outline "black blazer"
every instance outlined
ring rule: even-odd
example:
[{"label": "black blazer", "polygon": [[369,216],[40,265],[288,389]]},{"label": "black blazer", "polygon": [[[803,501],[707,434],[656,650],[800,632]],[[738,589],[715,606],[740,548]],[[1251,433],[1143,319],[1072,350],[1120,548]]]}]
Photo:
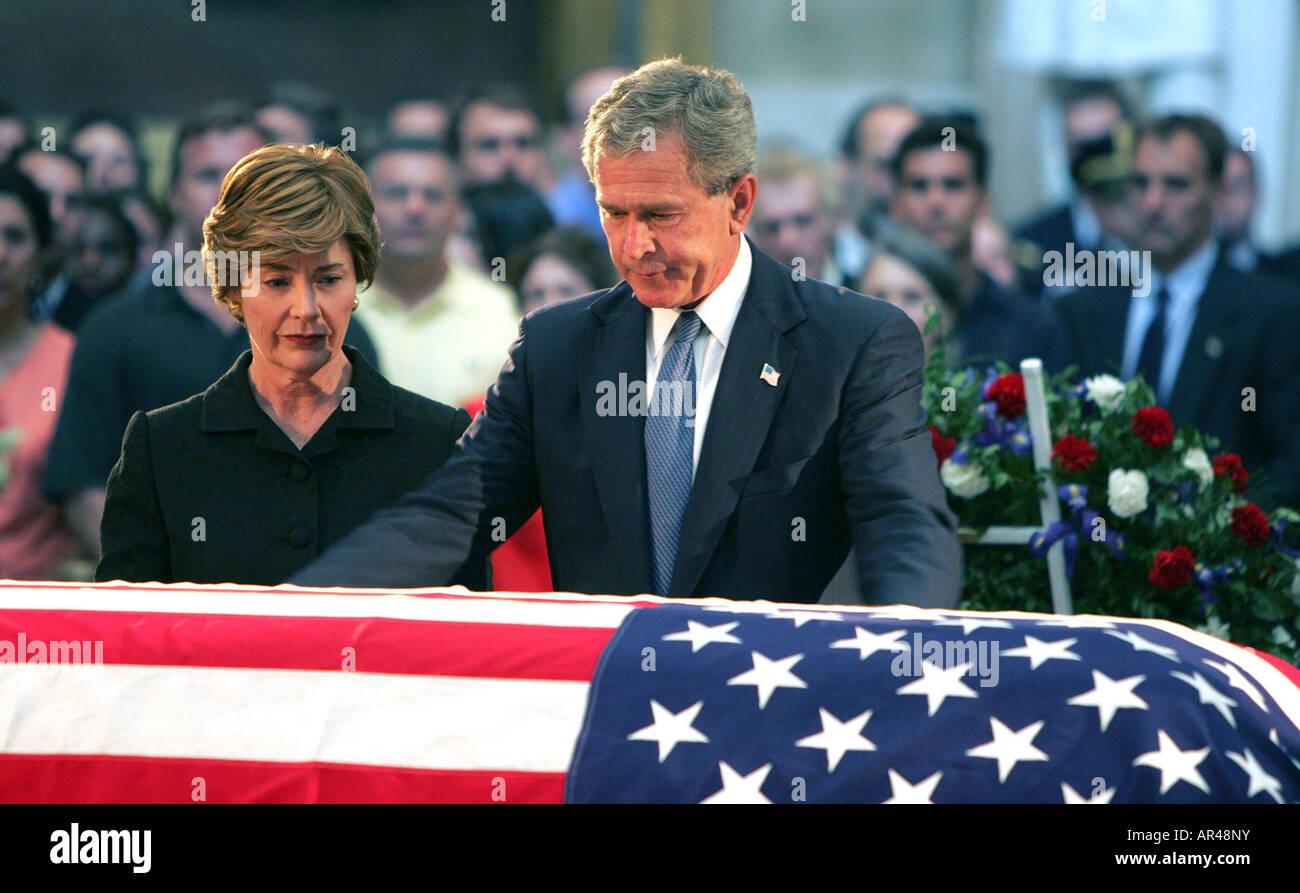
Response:
[{"label": "black blazer", "polygon": [[[445,462],[469,421],[468,414],[391,385],[353,347],[343,347],[353,367],[354,404],[345,399],[300,452],[255,401],[248,378],[251,351],[246,351],[228,372],[200,394],[167,407],[134,414],[125,433],[121,455],[109,478],[102,528],[103,554],[96,573],[97,580],[217,583],[279,584],[381,508],[390,505]],[[469,573],[460,582],[483,587],[487,580]]]},{"label": "black blazer", "polygon": [[[794,281],[789,269],[754,248],[751,278],[726,351],[683,524],[670,596],[815,602],[853,544],[859,557],[859,596],[863,602],[955,605],[960,585],[960,550],[940,482],[921,405],[923,349],[917,329],[902,312],[883,302],[813,280]],[[644,380],[647,311],[624,281],[613,288],[535,312],[524,319],[508,360],[480,413],[443,469],[395,507],[351,535],[291,582],[314,585],[409,586],[443,583],[469,554],[492,547],[541,506],[556,590],[629,595],[653,591],[642,415],[600,413],[597,401],[609,383]],[[771,385],[759,377],[767,363],[779,374]]]},{"label": "black blazer", "polygon": [[[1294,289],[1267,277],[1243,273],[1229,266],[1220,255],[1206,283],[1167,407],[1177,426],[1189,424],[1221,439],[1220,451],[1239,453],[1248,467],[1265,470],[1277,504],[1300,505],[1300,388],[1300,306]],[[1091,287],[1063,298],[1057,306],[1071,339],[1081,375],[1120,374],[1131,292],[1128,287]],[[1245,388],[1254,389],[1255,408],[1244,408]]]}]

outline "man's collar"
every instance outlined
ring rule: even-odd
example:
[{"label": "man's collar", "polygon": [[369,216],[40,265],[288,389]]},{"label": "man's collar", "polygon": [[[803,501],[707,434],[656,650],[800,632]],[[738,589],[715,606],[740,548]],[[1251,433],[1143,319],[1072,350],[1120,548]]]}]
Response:
[{"label": "man's collar", "polygon": [[[736,258],[730,270],[722,282],[694,308],[705,328],[726,348],[739,309],[748,287],[753,265],[753,256],[747,239],[742,234]],[[653,349],[656,356],[661,352],[681,311],[675,308],[651,308],[652,338]]]},{"label": "man's collar", "polygon": [[[270,419],[257,404],[248,375],[252,354],[251,349],[242,354],[231,368],[204,391],[200,425],[205,432],[221,432],[259,430]],[[352,366],[351,393],[345,396],[345,403],[335,410],[327,422],[338,428],[392,429],[395,418],[395,392],[393,386],[351,346],[345,345],[343,349]]]},{"label": "man's collar", "polygon": [[1151,293],[1155,294],[1163,286],[1169,289],[1171,300],[1178,302],[1185,301],[1195,301],[1204,289],[1217,260],[1219,245],[1217,239],[1209,238],[1201,247],[1173,270],[1164,274],[1153,270]]}]

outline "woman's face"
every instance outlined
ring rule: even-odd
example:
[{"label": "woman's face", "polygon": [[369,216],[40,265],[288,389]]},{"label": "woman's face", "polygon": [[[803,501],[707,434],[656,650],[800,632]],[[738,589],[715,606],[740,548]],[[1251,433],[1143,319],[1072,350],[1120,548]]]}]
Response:
[{"label": "woman's face", "polygon": [[128,252],[128,238],[111,215],[92,209],[86,213],[71,242],[68,257],[69,272],[72,279],[85,294],[93,296],[115,291],[125,285],[131,274],[135,260]]},{"label": "woman's face", "polygon": [[252,270],[251,284],[256,290],[255,294],[239,297],[254,354],[254,362],[268,364],[291,373],[295,379],[308,379],[333,360],[342,358],[341,350],[356,297],[357,284],[351,253],[344,240],[339,239],[320,254],[295,255],[275,264],[264,261]]},{"label": "woman's face", "polygon": [[949,329],[951,321],[950,315],[926,278],[910,264],[892,255],[880,253],[874,256],[865,273],[862,283],[863,293],[882,299],[904,311],[923,334],[930,310],[938,313],[940,317],[940,329],[924,339],[927,354],[932,346],[936,336]]},{"label": "woman's face", "polygon": [[38,251],[35,230],[24,205],[15,196],[0,194],[0,300],[11,300],[25,295],[32,276],[37,268]]},{"label": "woman's face", "polygon": [[562,258],[554,254],[544,254],[537,258],[529,267],[520,286],[522,300],[525,313],[574,298],[592,291],[594,287],[586,277]]}]

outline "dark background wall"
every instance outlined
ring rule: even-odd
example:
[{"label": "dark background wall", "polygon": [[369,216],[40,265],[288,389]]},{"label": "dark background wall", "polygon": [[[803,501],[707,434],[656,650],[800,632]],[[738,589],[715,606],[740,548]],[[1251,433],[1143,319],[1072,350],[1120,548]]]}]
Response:
[{"label": "dark background wall", "polygon": [[193,22],[191,0],[0,0],[0,94],[35,118],[60,118],[94,106],[138,118],[174,118],[214,100],[229,98],[255,101],[272,81],[304,81],[336,93],[347,116],[374,117],[396,98],[433,91],[453,94],[466,84],[492,80],[514,80],[549,108],[553,97],[545,96],[538,78],[541,4],[532,0],[507,0],[505,22],[492,22],[492,0],[207,0],[205,21]]}]

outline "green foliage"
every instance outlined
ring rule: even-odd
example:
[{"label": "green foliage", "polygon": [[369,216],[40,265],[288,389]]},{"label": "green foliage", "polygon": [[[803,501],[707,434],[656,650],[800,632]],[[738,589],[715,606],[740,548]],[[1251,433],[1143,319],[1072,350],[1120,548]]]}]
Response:
[{"label": "green foliage", "polygon": [[[1156,404],[1151,389],[1139,378],[1125,384],[1093,380],[1094,398],[1072,369],[1044,380],[1052,443],[1070,434],[1088,440],[1098,455],[1087,469],[1067,472],[1056,462],[1046,476],[1047,485],[1079,484],[1087,487],[1086,506],[1103,520],[1106,532],[1123,536],[1123,554],[1115,558],[1105,542],[1099,542],[1063,501],[1060,510],[1078,534],[1076,566],[1071,581],[1075,612],[1166,619],[1208,631],[1295,662],[1300,656],[1300,576],[1296,562],[1278,549],[1274,541],[1281,520],[1295,525],[1286,537],[1293,548],[1300,539],[1300,513],[1284,508],[1269,513],[1270,540],[1254,546],[1233,532],[1231,509],[1248,504],[1228,480],[1210,474],[1205,464],[1194,462],[1199,450],[1211,461],[1219,444],[1189,426],[1176,431],[1170,447],[1149,447],[1132,429],[1136,410]],[[953,438],[990,482],[987,491],[965,499],[948,490],[949,504],[962,526],[981,532],[991,525],[1039,525],[1039,479],[1029,455],[1019,456],[1002,443],[980,446],[976,438],[996,413],[984,399],[984,389],[995,376],[1012,371],[1003,366],[997,369],[950,369],[942,344],[936,346],[926,367],[924,398],[929,424],[944,437]],[[962,607],[969,609],[1051,611],[1046,559],[1034,558],[1027,547],[966,545]],[[1194,573],[1192,581],[1172,589],[1158,587],[1150,578],[1156,554],[1184,545],[1195,555],[1196,572],[1222,570],[1227,576],[1213,584],[1206,599]],[[1147,509],[1122,518],[1108,504],[1108,478],[1115,469],[1143,472],[1148,482]],[[1104,405],[1107,383],[1115,389],[1112,406]]]}]

